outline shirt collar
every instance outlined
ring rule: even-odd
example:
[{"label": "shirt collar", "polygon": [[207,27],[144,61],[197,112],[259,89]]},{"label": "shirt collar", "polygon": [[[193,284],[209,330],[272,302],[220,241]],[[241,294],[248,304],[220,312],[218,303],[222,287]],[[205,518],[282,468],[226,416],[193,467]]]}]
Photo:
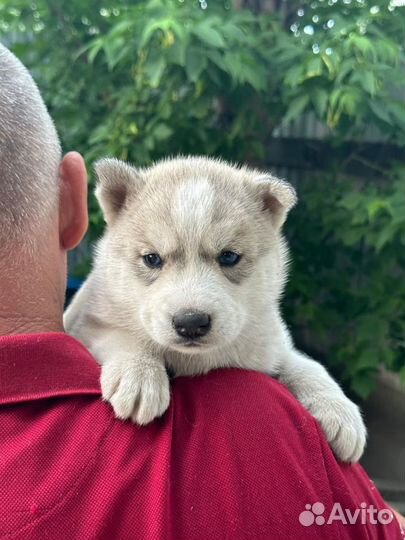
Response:
[{"label": "shirt collar", "polygon": [[0,405],[76,394],[86,394],[101,395],[99,383],[100,369],[95,360],[81,343],[64,333],[35,334],[4,336],[0,336]]}]

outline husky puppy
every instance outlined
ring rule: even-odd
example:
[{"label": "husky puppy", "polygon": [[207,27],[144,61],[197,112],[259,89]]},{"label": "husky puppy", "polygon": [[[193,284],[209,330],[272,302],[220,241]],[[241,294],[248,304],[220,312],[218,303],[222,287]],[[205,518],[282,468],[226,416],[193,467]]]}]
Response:
[{"label": "husky puppy", "polygon": [[344,461],[353,462],[359,459],[365,446],[366,432],[358,407],[350,401],[321,365],[295,349],[279,309],[280,298],[286,281],[287,246],[280,231],[288,212],[296,202],[296,194],[291,185],[266,173],[204,157],[183,157],[161,161],[149,168],[139,169],[114,159],[103,159],[94,166],[98,177],[96,193],[107,224],[106,232],[97,247],[93,270],[65,314],[66,330],[86,345],[102,366],[101,386],[104,399],[110,402],[117,417],[144,424],[163,414],[168,407],[170,396],[167,366],[177,375],[198,375],[223,366],[260,371],[280,379],[319,422],[336,456]]}]

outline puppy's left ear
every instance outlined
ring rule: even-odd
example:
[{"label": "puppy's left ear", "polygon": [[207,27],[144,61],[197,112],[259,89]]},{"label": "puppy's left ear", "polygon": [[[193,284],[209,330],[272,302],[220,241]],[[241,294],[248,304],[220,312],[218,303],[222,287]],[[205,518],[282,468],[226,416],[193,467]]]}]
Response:
[{"label": "puppy's left ear", "polygon": [[114,158],[105,158],[97,161],[94,167],[97,177],[97,181],[95,194],[102,209],[105,220],[108,224],[113,223],[117,217],[124,208],[128,199],[132,194],[136,194],[144,186],[144,180],[136,168],[124,162]]},{"label": "puppy's left ear", "polygon": [[297,200],[296,191],[290,183],[275,177],[270,174],[263,174],[254,177],[254,181],[255,183],[263,204],[263,210],[269,212],[273,224],[276,229],[280,229],[285,221],[289,210],[296,204]]}]

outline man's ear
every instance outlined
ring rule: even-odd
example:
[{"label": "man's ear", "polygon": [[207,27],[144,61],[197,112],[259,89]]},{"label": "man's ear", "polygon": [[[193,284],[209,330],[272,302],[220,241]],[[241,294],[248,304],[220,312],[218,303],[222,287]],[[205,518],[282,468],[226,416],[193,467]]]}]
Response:
[{"label": "man's ear", "polygon": [[113,158],[106,158],[98,161],[94,167],[98,179],[95,194],[102,209],[105,220],[108,224],[112,223],[124,207],[130,194],[134,194],[144,185],[144,181],[135,167],[131,166],[124,162]]},{"label": "man's ear", "polygon": [[82,156],[76,152],[70,152],[66,154],[61,162],[59,170],[60,176],[59,205],[59,237],[61,246],[67,250],[73,249],[79,244],[87,230],[88,222],[87,195],[87,174],[85,164]]},{"label": "man's ear", "polygon": [[297,200],[296,192],[292,185],[267,173],[253,177],[255,183],[263,204],[263,210],[269,212],[273,224],[276,229],[280,229],[285,221],[289,210],[296,204]]}]

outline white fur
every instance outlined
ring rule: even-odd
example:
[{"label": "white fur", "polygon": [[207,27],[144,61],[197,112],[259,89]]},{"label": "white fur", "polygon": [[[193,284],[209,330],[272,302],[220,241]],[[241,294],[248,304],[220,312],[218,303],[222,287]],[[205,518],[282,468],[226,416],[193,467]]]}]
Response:
[{"label": "white fur", "polygon": [[[102,365],[102,396],[111,403],[118,417],[145,424],[164,413],[169,403],[169,383],[164,366],[170,366],[177,375],[196,375],[220,367],[236,367],[257,370],[279,378],[320,423],[331,446],[340,459],[351,462],[359,460],[365,444],[366,433],[359,409],[347,398],[321,365],[296,350],[280,314],[279,302],[286,279],[287,247],[280,230],[289,209],[295,202],[295,193],[290,184],[258,171],[234,167],[223,162],[201,157],[166,160],[144,170],[129,169],[115,160],[104,160],[95,168],[101,171],[98,195],[103,208],[108,208],[108,228],[98,246],[93,269],[88,279],[73,301],[65,316],[66,329],[88,347]],[[212,320],[212,330],[194,346],[182,342],[172,325],[173,315],[183,310],[195,310],[209,313]],[[220,268],[216,258],[223,249],[243,254],[239,264],[229,269]],[[151,270],[143,264],[142,255],[159,252],[165,262],[161,270]]]},{"label": "white fur", "polygon": [[205,220],[210,220],[210,216],[214,201],[214,194],[213,190],[206,179],[202,179],[195,182],[191,180],[193,187],[192,191],[189,188],[189,183],[184,183],[177,188],[174,199],[174,206],[173,210],[174,218],[178,227],[187,230],[196,230],[198,223],[202,223]]}]

